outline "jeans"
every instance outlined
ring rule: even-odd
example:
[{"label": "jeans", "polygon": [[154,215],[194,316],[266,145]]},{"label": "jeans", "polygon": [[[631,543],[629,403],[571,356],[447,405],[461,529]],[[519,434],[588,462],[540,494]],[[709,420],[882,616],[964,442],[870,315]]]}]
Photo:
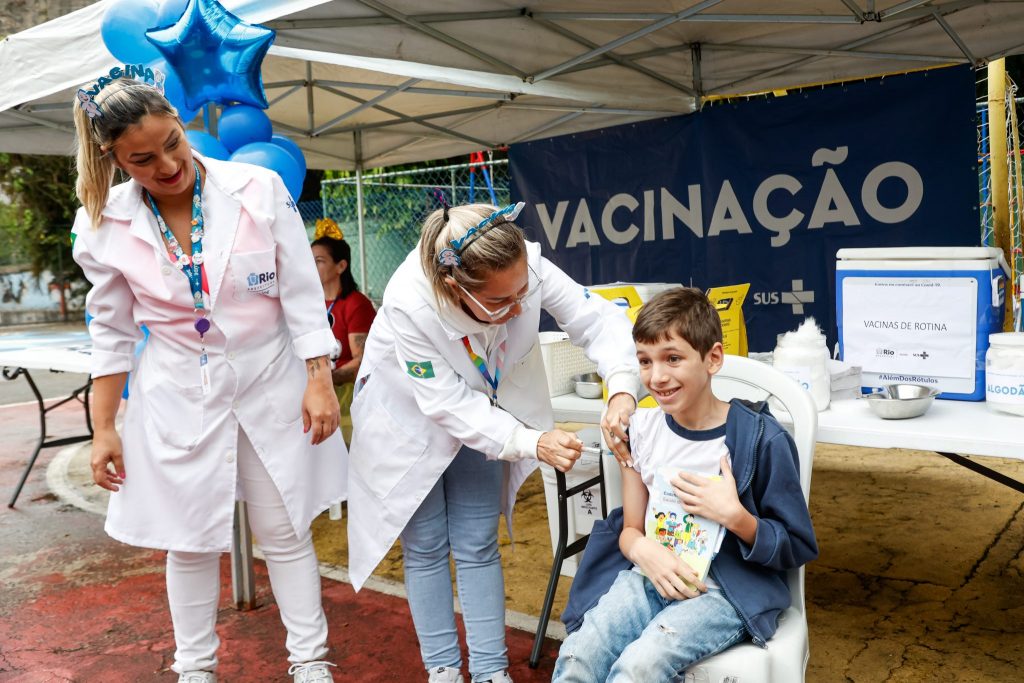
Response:
[{"label": "jeans", "polygon": [[508,653],[505,640],[505,592],[498,545],[498,528],[503,480],[503,462],[487,460],[481,452],[463,447],[423,501],[401,534],[406,590],[425,668],[448,667],[461,668],[461,655],[456,627],[449,555],[454,557],[456,579],[469,652],[469,667],[474,683],[508,668]]},{"label": "jeans", "polygon": [[696,598],[676,601],[662,598],[649,580],[637,571],[623,570],[611,588],[587,614],[580,629],[568,636],[561,647],[552,678],[553,682],[621,683],[628,682],[655,683],[673,681],[693,664],[743,640],[747,634],[739,615],[718,589],[712,589]]},{"label": "jeans", "polygon": [[[293,664],[323,659],[327,652],[327,622],[322,608],[319,569],[309,529],[297,538],[278,491],[246,435],[239,430],[238,470],[241,498],[246,500],[252,531],[265,556],[272,590],[287,632],[288,661]],[[220,589],[220,553],[170,551],[167,555],[166,584],[176,643],[175,659],[172,669],[178,673],[195,670],[215,670],[219,640],[215,631]]]}]

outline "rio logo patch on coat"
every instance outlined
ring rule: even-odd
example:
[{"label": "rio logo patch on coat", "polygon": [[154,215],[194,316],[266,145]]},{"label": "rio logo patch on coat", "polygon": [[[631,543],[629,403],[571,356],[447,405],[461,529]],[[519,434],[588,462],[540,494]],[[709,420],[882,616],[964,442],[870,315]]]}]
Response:
[{"label": "rio logo patch on coat", "polygon": [[271,290],[276,282],[276,272],[272,271],[258,273],[254,272],[250,272],[247,278],[247,292],[254,294],[265,294]]},{"label": "rio logo patch on coat", "polygon": [[423,379],[427,379],[435,377],[435,376],[431,361],[407,362],[407,373],[414,378]]}]

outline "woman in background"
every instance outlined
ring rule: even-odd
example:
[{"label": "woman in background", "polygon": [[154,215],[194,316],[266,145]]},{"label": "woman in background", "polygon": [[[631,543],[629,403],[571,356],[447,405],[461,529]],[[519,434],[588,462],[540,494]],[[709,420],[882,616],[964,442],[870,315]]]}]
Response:
[{"label": "woman in background", "polygon": [[328,217],[317,221],[316,230],[311,248],[323,288],[328,321],[334,335],[340,345],[340,354],[333,365],[332,378],[341,408],[341,427],[346,443],[351,439],[351,422],[349,411],[353,395],[354,381],[360,366],[366,339],[376,313],[371,301],[359,291],[350,268],[351,250],[336,222]]}]

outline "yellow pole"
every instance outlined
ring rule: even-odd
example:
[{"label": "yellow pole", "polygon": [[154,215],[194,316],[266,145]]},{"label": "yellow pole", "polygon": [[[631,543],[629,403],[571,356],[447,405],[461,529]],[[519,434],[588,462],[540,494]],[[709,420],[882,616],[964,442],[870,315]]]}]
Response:
[{"label": "yellow pole", "polygon": [[[1008,176],[1006,104],[1006,84],[1005,63],[1002,58],[988,63],[988,100],[991,170],[990,174],[992,198],[994,233],[997,246],[1003,251],[1008,263],[1011,257],[1008,185]],[[1007,282],[1007,290],[1004,329],[1010,331],[1012,323],[1012,284]]]},{"label": "yellow pole", "polygon": [[1010,106],[1010,125],[1009,129],[1012,133],[1010,150],[1012,150],[1010,162],[1014,171],[1013,184],[1014,188],[1009,225],[1008,247],[1004,249],[1011,272],[1011,281],[1007,289],[1007,316],[1004,323],[1004,328],[1007,332],[1012,330],[1012,304],[1011,299],[1014,290],[1013,283],[1019,283],[1021,275],[1017,267],[1018,263],[1013,254],[1013,249],[1015,245],[1019,246],[1020,232],[1022,228],[1022,207],[1021,203],[1024,199],[1024,168],[1022,168],[1021,145],[1016,112],[1016,102]]}]

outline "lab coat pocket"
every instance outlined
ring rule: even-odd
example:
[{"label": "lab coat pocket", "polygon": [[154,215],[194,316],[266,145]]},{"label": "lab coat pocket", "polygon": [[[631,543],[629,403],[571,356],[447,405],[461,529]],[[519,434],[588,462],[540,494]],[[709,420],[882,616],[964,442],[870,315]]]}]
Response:
[{"label": "lab coat pocket", "polygon": [[[144,421],[148,432],[156,437],[160,444],[167,447],[188,451],[195,447],[203,431],[204,405],[201,385],[181,385],[166,376],[153,378],[147,381],[146,375],[152,377],[156,373],[143,371],[139,379],[139,398],[144,404]],[[195,373],[197,381],[199,374],[198,363],[196,363]],[[132,393],[132,401],[136,400],[136,394]]]},{"label": "lab coat pocket", "polygon": [[276,248],[271,248],[266,250],[246,252],[235,252],[230,255],[230,269],[232,273],[235,299],[243,302],[251,299],[256,296],[279,297],[279,289],[277,279],[276,256]]},{"label": "lab coat pocket", "polygon": [[511,365],[507,375],[509,381],[521,388],[529,387],[540,378],[545,376],[543,361],[539,344],[535,343],[524,356]]},{"label": "lab coat pocket", "polygon": [[393,416],[378,396],[378,392],[369,391],[360,396],[353,408],[353,420],[359,424],[353,438],[349,467],[357,473],[362,482],[378,500],[385,500],[396,486],[422,458],[427,448],[427,440],[411,431],[408,422],[404,424]]},{"label": "lab coat pocket", "polygon": [[550,403],[543,360],[539,344],[534,344],[530,351],[512,365],[508,371],[507,377],[509,385],[503,389],[499,386],[499,405],[531,429],[546,430],[552,427],[550,411]]},{"label": "lab coat pocket", "polygon": [[286,424],[293,423],[302,418],[302,403],[307,383],[307,376],[302,362],[294,353],[290,345],[285,345],[282,351],[270,362],[257,379],[253,389],[260,392],[267,405],[268,412],[273,415],[276,421]]}]

